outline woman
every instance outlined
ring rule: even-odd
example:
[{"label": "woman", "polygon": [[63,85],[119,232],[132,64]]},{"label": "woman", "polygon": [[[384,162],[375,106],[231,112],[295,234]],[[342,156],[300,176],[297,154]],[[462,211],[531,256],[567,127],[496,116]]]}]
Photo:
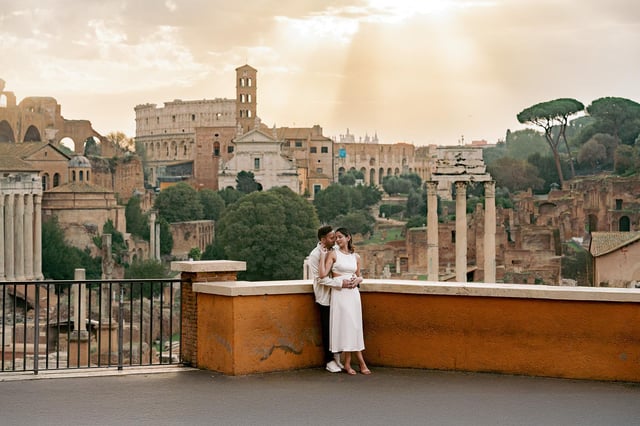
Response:
[{"label": "woman", "polygon": [[319,274],[321,278],[330,275],[337,284],[331,288],[330,319],[330,352],[343,352],[345,371],[352,376],[357,372],[351,367],[352,353],[355,353],[362,374],[371,374],[362,355],[364,348],[361,301],[358,287],[362,280],[360,269],[360,257],[354,251],[352,243],[352,236],[346,228],[340,228],[335,230],[337,249],[323,252],[320,259]]}]

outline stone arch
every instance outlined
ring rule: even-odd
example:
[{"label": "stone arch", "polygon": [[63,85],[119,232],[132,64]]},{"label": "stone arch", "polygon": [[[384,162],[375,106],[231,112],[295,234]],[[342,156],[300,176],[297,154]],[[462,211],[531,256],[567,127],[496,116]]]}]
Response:
[{"label": "stone arch", "polygon": [[387,171],[386,175],[388,176],[392,176],[393,174],[393,172],[391,168],[388,168]]},{"label": "stone arch", "polygon": [[1,122],[0,120],[0,142],[6,142],[15,143],[15,136],[13,130],[10,125],[6,120],[2,120]]},{"label": "stone arch", "polygon": [[213,145],[213,155],[217,157],[220,156],[220,143],[219,141],[215,141]]},{"label": "stone arch", "polygon": [[59,143],[62,146],[69,149],[74,152],[75,152],[76,143],[75,142],[72,138],[67,136],[67,137],[62,138]]},{"label": "stone arch", "polygon": [[176,141],[172,141],[171,144],[171,153],[173,154],[174,158],[177,157],[178,153],[178,145]]},{"label": "stone arch", "polygon": [[400,174],[400,169],[396,167],[394,171],[394,176],[399,176]]},{"label": "stone arch", "polygon": [[59,173],[55,173],[53,177],[53,187],[56,187],[60,185],[60,175]]},{"label": "stone arch", "polygon": [[630,220],[628,216],[623,216],[619,219],[618,224],[618,230],[621,232],[629,232],[630,230]]},{"label": "stone arch", "polygon": [[181,149],[183,157],[188,157],[188,144],[184,141],[182,141],[181,144]]},{"label": "stone arch", "polygon": [[382,183],[384,175],[384,170],[381,166],[381,168],[379,168],[378,179],[378,185],[382,185]]},{"label": "stone arch", "polygon": [[375,169],[373,168],[372,167],[369,171],[369,184],[371,185],[375,185],[376,181],[375,176]]},{"label": "stone arch", "polygon": [[345,173],[346,171],[344,167],[339,167],[338,172],[338,178],[342,177]]},{"label": "stone arch", "polygon": [[42,140],[41,137],[40,132],[36,126],[32,125],[30,125],[27,129],[27,130],[24,137],[24,142],[38,142]]}]

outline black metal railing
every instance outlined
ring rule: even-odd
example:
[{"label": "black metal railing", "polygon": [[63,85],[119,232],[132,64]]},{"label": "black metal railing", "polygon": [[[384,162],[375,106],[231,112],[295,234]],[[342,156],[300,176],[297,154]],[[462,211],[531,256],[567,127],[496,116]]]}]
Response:
[{"label": "black metal railing", "polygon": [[180,279],[97,280],[0,282],[0,340],[2,351],[0,355],[0,373],[7,372],[32,371],[64,369],[139,366],[181,363],[181,322]]}]

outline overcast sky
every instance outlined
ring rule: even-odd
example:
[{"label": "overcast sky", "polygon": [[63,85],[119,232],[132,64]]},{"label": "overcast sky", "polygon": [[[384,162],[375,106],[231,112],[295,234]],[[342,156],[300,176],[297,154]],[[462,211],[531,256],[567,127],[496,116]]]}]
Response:
[{"label": "overcast sky", "polygon": [[309,127],[319,123],[330,138],[349,131],[357,136],[377,133],[381,142],[449,145],[483,139],[493,142],[503,138],[507,129],[523,129],[515,117],[521,110],[536,103],[562,97],[574,97],[586,105],[603,96],[620,96],[640,102],[640,1],[632,0],[279,0],[0,0],[0,76],[19,101],[28,96],[55,96],[66,119],[89,119],[98,132],[124,131],[128,136],[135,136],[135,104],[164,102],[174,100],[235,98],[235,68],[247,63],[258,70],[258,114],[266,125]]}]

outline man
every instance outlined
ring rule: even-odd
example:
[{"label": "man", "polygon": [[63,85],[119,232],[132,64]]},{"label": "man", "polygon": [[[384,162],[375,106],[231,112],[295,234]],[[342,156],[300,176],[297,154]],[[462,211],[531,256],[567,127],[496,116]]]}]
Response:
[{"label": "man", "polygon": [[318,279],[318,267],[322,250],[332,250],[336,239],[335,233],[330,225],[326,225],[319,228],[317,234],[319,242],[309,255],[310,278],[313,279],[313,286],[316,302],[320,307],[322,340],[326,365],[326,370],[333,373],[341,372],[344,367],[340,361],[340,353],[333,354],[329,349],[329,332],[330,328],[329,324],[330,312],[331,285],[332,280],[328,278]]}]

